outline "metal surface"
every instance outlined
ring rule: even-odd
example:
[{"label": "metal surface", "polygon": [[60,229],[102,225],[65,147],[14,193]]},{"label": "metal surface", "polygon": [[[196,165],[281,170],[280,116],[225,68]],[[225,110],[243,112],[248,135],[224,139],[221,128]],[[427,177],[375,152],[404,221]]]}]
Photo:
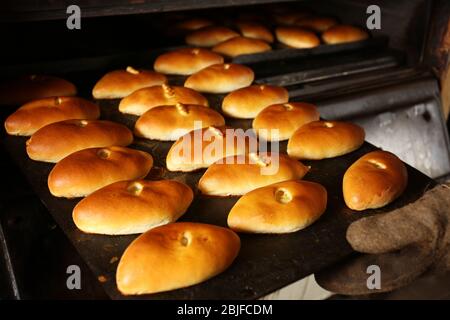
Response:
[{"label": "metal surface", "polygon": [[[220,8],[236,6],[250,5],[281,2],[291,2],[295,0],[189,0],[142,0],[136,1],[108,0],[100,2],[95,0],[85,0],[78,4],[82,11],[84,17],[118,16],[119,15],[151,13],[212,8]],[[60,0],[32,1],[34,0],[22,1],[7,0],[1,3],[0,10],[0,22],[33,21],[60,19],[65,19],[69,16],[66,11],[69,4],[65,1]]]},{"label": "metal surface", "polygon": [[266,63],[272,61],[282,61],[288,59],[293,59],[304,58],[312,56],[317,56],[325,54],[331,54],[341,52],[352,51],[364,49],[369,49],[374,50],[382,47],[386,47],[388,43],[388,38],[384,36],[379,36],[360,41],[332,45],[322,44],[314,48],[304,49],[282,48],[275,48],[270,51],[254,54],[241,55],[233,58],[233,63],[250,64],[261,62]]}]

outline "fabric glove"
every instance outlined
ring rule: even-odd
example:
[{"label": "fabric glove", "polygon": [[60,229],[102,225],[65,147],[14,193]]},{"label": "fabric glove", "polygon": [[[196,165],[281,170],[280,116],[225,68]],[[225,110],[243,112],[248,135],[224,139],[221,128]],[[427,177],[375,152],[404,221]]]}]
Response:
[{"label": "fabric glove", "polygon": [[[450,272],[450,187],[446,185],[440,185],[428,191],[419,199],[412,203],[394,211],[361,219],[352,223],[347,230],[346,238],[354,250],[363,253],[322,271],[315,275],[317,283],[328,291],[346,295],[361,295],[391,291],[406,285],[431,268],[436,272]],[[371,275],[367,268],[372,265],[378,266],[380,271],[380,289],[369,289],[368,279]]]}]

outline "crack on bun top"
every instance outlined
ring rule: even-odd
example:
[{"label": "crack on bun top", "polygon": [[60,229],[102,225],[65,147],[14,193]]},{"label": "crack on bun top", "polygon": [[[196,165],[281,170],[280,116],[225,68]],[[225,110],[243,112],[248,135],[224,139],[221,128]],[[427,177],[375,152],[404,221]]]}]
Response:
[{"label": "crack on bun top", "polygon": [[110,157],[111,153],[112,152],[108,149],[104,148],[97,150],[97,156],[102,159],[108,159]]},{"label": "crack on bun top", "polygon": [[284,204],[291,202],[293,198],[291,193],[287,189],[283,188],[278,188],[277,190],[276,188],[274,195],[277,202]]},{"label": "crack on bun top", "polygon": [[134,68],[130,66],[129,65],[126,69],[127,72],[135,75],[139,74],[140,72],[141,71],[137,70]]}]

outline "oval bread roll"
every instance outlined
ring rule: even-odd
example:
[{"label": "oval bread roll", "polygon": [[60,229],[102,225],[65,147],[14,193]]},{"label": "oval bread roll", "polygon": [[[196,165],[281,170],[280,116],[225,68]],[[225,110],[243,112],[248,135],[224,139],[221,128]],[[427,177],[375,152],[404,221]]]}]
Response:
[{"label": "oval bread roll", "polygon": [[264,26],[260,24],[252,22],[238,22],[237,25],[241,33],[244,37],[266,41],[266,42],[271,43],[275,40],[270,30]]},{"label": "oval bread roll", "polygon": [[159,72],[167,74],[182,75],[190,75],[199,71],[213,64],[220,64],[224,62],[224,58],[220,55],[206,49],[196,48],[184,48],[181,49],[165,53],[157,57],[154,64],[154,69]]},{"label": "oval bread roll", "polygon": [[67,96],[73,96],[77,94],[77,90],[74,84],[66,80],[54,76],[42,75],[28,75],[0,84],[0,105],[21,105],[27,102],[48,97]]},{"label": "oval bread roll", "polygon": [[48,186],[52,195],[58,197],[73,198],[86,196],[99,189],[105,186],[118,181],[140,179],[145,177],[149,172],[153,164],[153,159],[151,155],[145,152],[123,147],[114,146],[105,148],[93,148],[81,150],[71,154],[57,163],[50,172],[48,179]]},{"label": "oval bread roll", "polygon": [[5,122],[5,128],[8,134],[13,135],[30,136],[43,127],[49,124],[60,121],[74,119],[89,119],[87,120],[97,119],[100,115],[100,110],[98,105],[79,97],[54,97],[35,100],[23,105],[7,118]]},{"label": "oval bread roll", "polygon": [[192,31],[200,29],[208,26],[213,25],[213,22],[207,19],[201,18],[193,18],[181,22],[176,25],[176,28],[180,30],[187,31]]},{"label": "oval bread roll", "polygon": [[298,26],[306,28],[311,29],[317,32],[323,32],[327,30],[338,23],[336,19],[329,17],[308,17],[298,20],[295,24]]},{"label": "oval bread roll", "polygon": [[121,293],[126,295],[147,294],[172,290],[197,284],[207,280],[226,270],[238,255],[240,248],[240,240],[237,234],[229,229],[212,225],[197,223],[179,222],[158,227],[148,231],[140,236],[131,243],[125,251],[118,265],[116,276],[117,287]]},{"label": "oval bread roll", "polygon": [[317,183],[305,181],[286,181],[253,190],[241,197],[233,207],[228,216],[228,226],[232,229],[238,232],[263,233],[288,233],[297,231],[305,228],[315,222],[325,211],[327,203],[327,192],[325,188]]},{"label": "oval bread roll", "polygon": [[225,115],[230,117],[246,119],[255,118],[259,112],[270,105],[275,104],[288,102],[289,96],[288,91],[283,87],[267,85],[252,85],[229,93],[223,100],[222,105],[222,110]]},{"label": "oval bread roll", "polygon": [[212,126],[225,126],[225,121],[221,114],[214,110],[203,106],[178,104],[174,106],[163,106],[152,108],[142,115],[137,121],[135,125],[135,133],[137,136],[155,140],[174,141],[178,139],[182,136],[195,129]]},{"label": "oval bread roll", "polygon": [[206,171],[199,181],[198,188],[203,194],[217,196],[243,195],[252,190],[278,182],[303,178],[309,169],[298,161],[290,158],[286,155],[282,154],[265,152],[260,154],[252,153],[245,155],[232,156],[222,159],[211,165]]},{"label": "oval bread roll", "polygon": [[320,116],[317,107],[313,104],[298,102],[290,102],[282,104],[275,104],[267,107],[260,112],[253,121],[252,125],[259,137],[268,141],[282,141],[290,138],[296,130],[305,124],[314,121],[318,121]]},{"label": "oval bread roll", "polygon": [[314,32],[298,27],[278,27],[275,31],[278,41],[290,47],[302,49],[303,48],[311,48],[316,47],[320,45],[320,40]]},{"label": "oval bread roll", "polygon": [[67,120],[50,124],[40,129],[30,137],[26,144],[26,150],[29,157],[34,160],[54,163],[59,161],[74,152],[84,149],[96,147],[121,146],[128,146],[133,140],[133,136],[131,131],[124,125],[109,121],[99,120]]},{"label": "oval bread roll", "polygon": [[186,36],[186,43],[189,45],[203,47],[211,47],[217,44],[227,40],[231,38],[239,36],[237,32],[225,27],[215,26],[209,26],[197,30],[191,33]]},{"label": "oval bread roll", "polygon": [[165,180],[158,181],[140,180],[120,181],[106,186],[96,191],[80,201],[73,210],[73,221],[79,229],[87,233],[114,235],[119,235],[141,233],[158,226],[174,222],[186,212],[193,199],[193,191],[186,185],[177,181]]},{"label": "oval bread roll", "polygon": [[343,183],[343,192],[345,203],[350,209],[359,211],[369,209],[380,208],[390,203],[402,194],[406,187],[408,179],[407,170],[404,164],[398,157],[391,153],[384,151],[374,151],[363,156],[350,166],[344,174]]},{"label": "oval bread roll", "polygon": [[215,162],[225,157],[236,155],[245,154],[252,151],[257,151],[257,140],[254,135],[250,135],[242,130],[223,126],[221,127],[211,127],[194,130],[179,138],[172,146],[167,154],[166,163],[168,171],[181,171],[185,172],[194,171],[202,168],[206,168]]},{"label": "oval bread roll", "polygon": [[225,93],[245,87],[249,86],[253,81],[255,75],[251,69],[241,64],[229,63],[224,64],[215,64],[204,69],[203,69],[187,78],[184,86],[201,92],[214,93]]},{"label": "oval bread roll", "polygon": [[176,86],[170,86],[163,84],[165,85],[149,87],[137,90],[130,95],[121,100],[119,107],[120,112],[128,114],[141,115],[152,108],[159,106],[170,105],[175,105],[178,103],[199,105],[208,106],[208,102],[206,98],[194,90],[187,88]]},{"label": "oval bread roll", "polygon": [[315,121],[304,125],[294,132],[288,142],[287,151],[290,156],[297,159],[304,159],[317,160],[336,157],[349,153],[357,149],[363,144],[365,137],[364,129],[357,125],[352,123],[335,121]]},{"label": "oval bread roll", "polygon": [[322,34],[322,40],[327,44],[335,44],[359,41],[366,39],[370,36],[367,32],[360,28],[348,25],[337,25],[332,27]]},{"label": "oval bread roll", "polygon": [[96,83],[92,91],[92,94],[95,99],[115,99],[127,96],[137,90],[142,88],[160,85],[167,83],[167,79],[165,75],[149,70],[135,69],[129,66],[124,70],[115,70],[107,73]]},{"label": "oval bread roll", "polygon": [[240,55],[251,54],[259,53],[271,50],[271,47],[265,42],[261,40],[248,38],[239,36],[240,37],[235,37],[225,41],[218,44],[213,47],[212,51],[222,54],[229,57],[235,57]]}]

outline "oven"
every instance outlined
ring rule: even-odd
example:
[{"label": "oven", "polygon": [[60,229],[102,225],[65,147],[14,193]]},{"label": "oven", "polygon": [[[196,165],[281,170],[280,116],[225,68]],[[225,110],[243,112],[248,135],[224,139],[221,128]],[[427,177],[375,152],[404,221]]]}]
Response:
[{"label": "oven", "polygon": [[[130,299],[242,299],[323,298],[331,296],[312,283],[311,275],[354,254],[345,237],[346,227],[362,216],[345,207],[341,193],[342,176],[346,168],[363,154],[378,148],[392,152],[408,165],[409,183],[403,195],[388,207],[377,209],[376,213],[387,212],[418,199],[427,188],[448,180],[450,173],[450,155],[447,118],[450,110],[450,3],[444,0],[374,1],[339,0],[325,1],[224,0],[200,1],[129,1],[117,0],[76,2],[81,13],[80,28],[68,28],[71,12],[66,1],[2,1],[0,13],[2,46],[0,68],[2,82],[26,74],[45,74],[59,76],[75,83],[79,96],[92,100],[92,88],[105,72],[129,66],[151,69],[156,58],[163,53],[185,46],[183,33],[176,30],[177,22],[193,18],[207,19],[232,28],[235,19],[251,19],[265,24],[273,32],[278,22],[273,17],[278,16],[286,22],[290,13],[312,11],[368,30],[370,37],[364,40],[336,45],[322,44],[312,49],[292,49],[275,41],[271,51],[226,58],[228,62],[246,65],[254,71],[256,84],[282,86],[289,91],[289,100],[316,103],[322,119],[350,121],[364,127],[367,140],[360,149],[348,155],[313,164],[309,179],[324,184],[330,194],[327,212],[317,223],[298,233],[284,236],[264,235],[241,235],[242,247],[235,264],[223,274],[196,286],[150,295],[124,296],[116,289],[115,274],[119,258],[136,235],[114,236],[84,234],[75,227],[71,219],[71,211],[79,199],[58,199],[49,194],[46,179],[53,165],[30,160],[25,151],[26,138],[7,135],[2,129],[1,160],[4,174],[0,195],[0,282],[0,298],[5,299]],[[215,199],[196,195],[189,211],[181,220],[226,226],[226,215],[238,198]],[[171,144],[136,138],[131,147],[151,153],[156,161],[148,179],[180,179],[194,188],[203,172],[184,174],[169,172],[165,167],[165,156]],[[117,100],[100,100],[101,118],[133,127],[137,117],[120,114]],[[74,265],[81,269],[81,290],[67,288],[68,267]],[[374,4],[380,9],[380,25],[368,29],[370,17],[378,13],[367,9]],[[226,118],[227,126],[251,129],[251,121]],[[224,98],[223,94],[207,94],[210,106],[218,107]],[[1,107],[2,122],[19,106]],[[170,85],[183,85],[184,76],[169,76]],[[280,150],[286,150],[286,144],[281,143]]]}]

